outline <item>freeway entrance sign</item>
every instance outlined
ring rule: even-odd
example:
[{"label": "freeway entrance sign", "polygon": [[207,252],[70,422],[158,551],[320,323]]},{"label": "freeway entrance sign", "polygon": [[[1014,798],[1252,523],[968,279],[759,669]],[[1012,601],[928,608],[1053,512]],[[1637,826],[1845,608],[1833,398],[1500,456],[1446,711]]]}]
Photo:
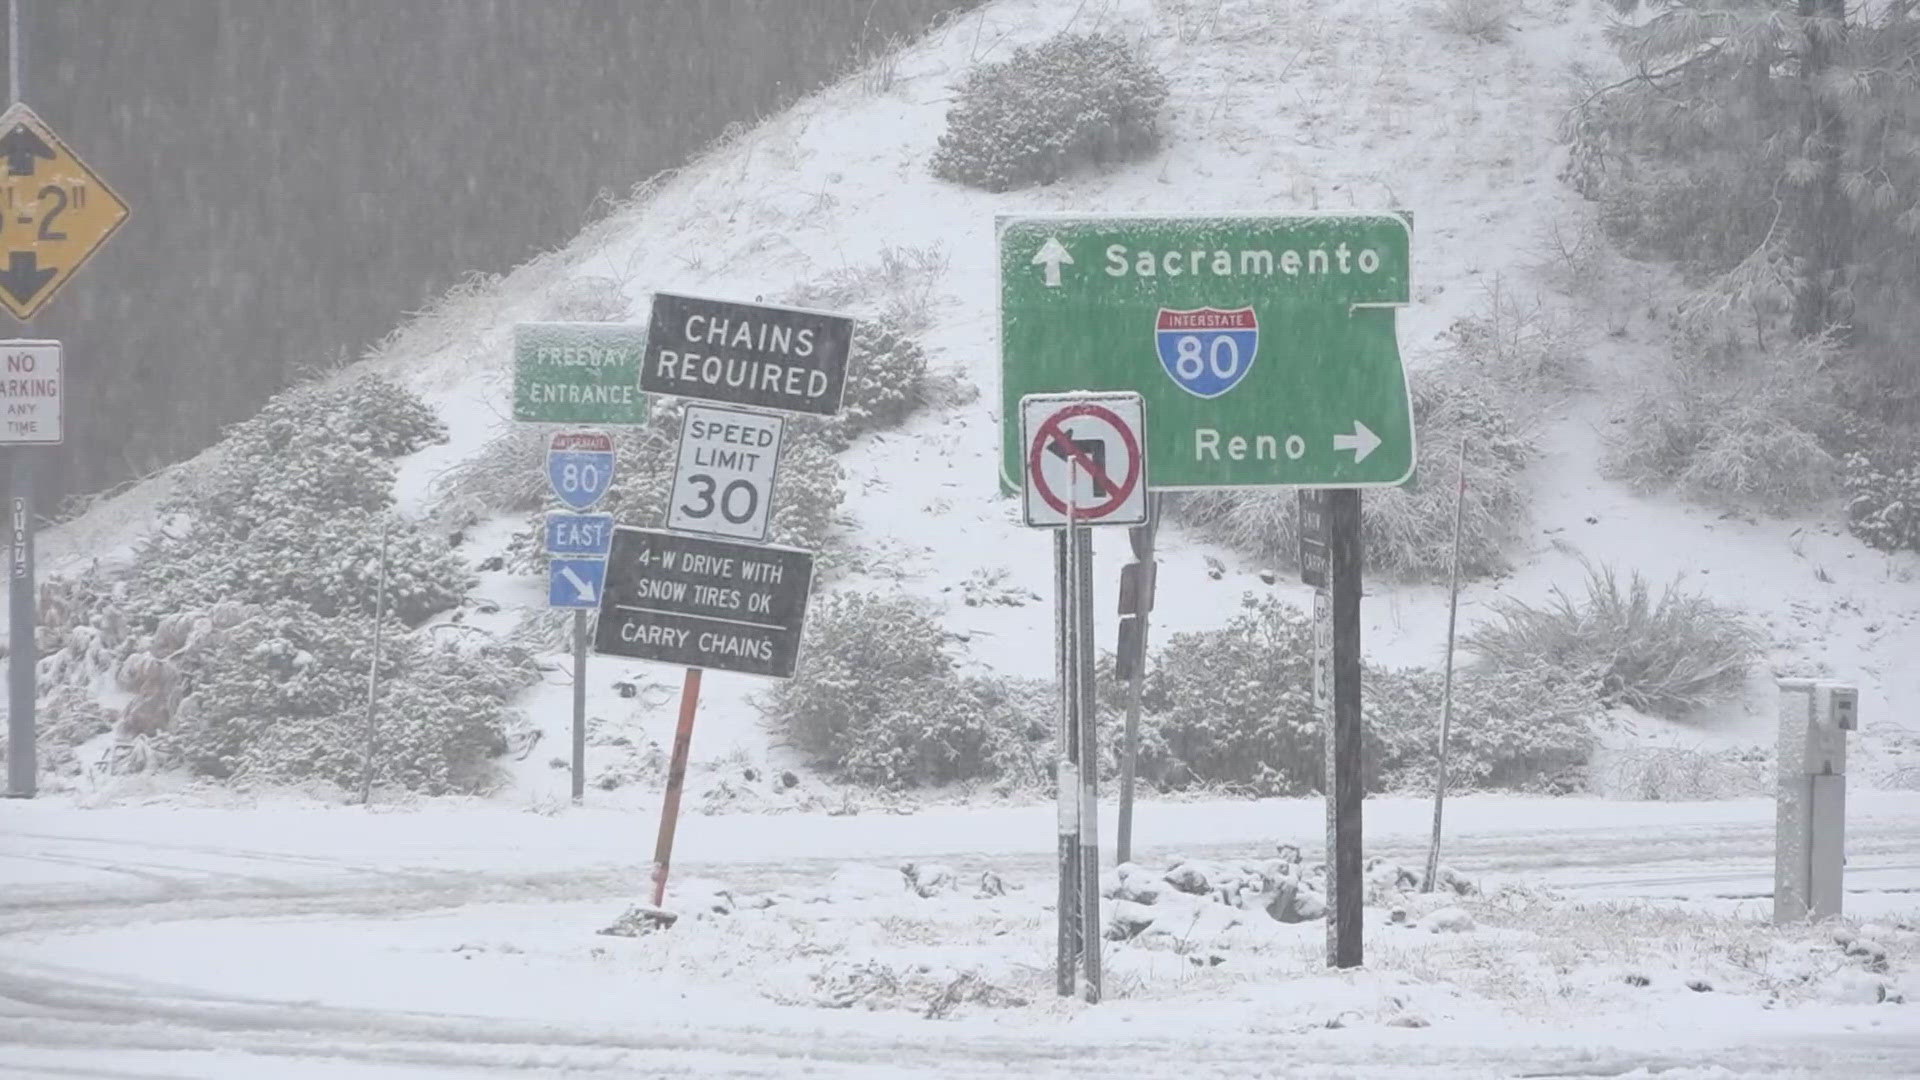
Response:
[{"label": "freeway entrance sign", "polygon": [[515,374],[513,420],[551,423],[644,424],[648,421],[648,401],[638,386],[641,355],[645,347],[646,327],[616,323],[517,323],[514,329]]},{"label": "freeway entrance sign", "polygon": [[1409,225],[1403,216],[1386,213],[1216,216],[1010,216],[997,221],[1001,279],[1002,487],[1020,492],[1026,458],[1017,421],[1021,399],[1033,394],[1101,390],[1136,390],[1154,419],[1146,444],[1155,490],[1254,486],[1363,487],[1400,485],[1416,462],[1411,407],[1396,338],[1394,308],[1410,302]]},{"label": "freeway entrance sign", "polygon": [[0,303],[21,320],[29,320],[78,270],[83,263],[128,217],[127,205],[62,142],[45,123],[25,105],[16,103],[0,117],[0,157],[5,159],[5,169],[0,171],[0,211],[4,212],[6,227],[0,230],[0,251],[4,252],[5,267],[0,269]]},{"label": "freeway entrance sign", "polygon": [[600,654],[789,679],[794,673],[812,578],[813,554],[798,549],[745,544],[620,526],[615,531],[592,647]]}]

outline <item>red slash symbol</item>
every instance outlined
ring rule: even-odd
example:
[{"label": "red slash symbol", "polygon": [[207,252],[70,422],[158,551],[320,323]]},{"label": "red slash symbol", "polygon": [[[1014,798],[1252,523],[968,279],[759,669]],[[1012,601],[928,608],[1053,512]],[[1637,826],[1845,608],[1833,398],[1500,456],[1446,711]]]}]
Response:
[{"label": "red slash symbol", "polygon": [[[1137,440],[1130,428],[1113,412],[1097,404],[1085,403],[1071,406],[1049,416],[1036,433],[1030,450],[1028,468],[1036,490],[1046,504],[1059,513],[1069,514],[1067,503],[1050,489],[1041,470],[1043,455],[1047,454],[1078,463],[1090,478],[1094,497],[1103,500],[1090,507],[1076,506],[1072,512],[1075,517],[1095,519],[1111,514],[1123,504],[1139,482],[1142,456]],[[1082,416],[1103,421],[1117,432],[1125,451],[1126,470],[1123,477],[1116,481],[1109,471],[1105,439],[1075,439],[1065,430],[1065,421]]]}]

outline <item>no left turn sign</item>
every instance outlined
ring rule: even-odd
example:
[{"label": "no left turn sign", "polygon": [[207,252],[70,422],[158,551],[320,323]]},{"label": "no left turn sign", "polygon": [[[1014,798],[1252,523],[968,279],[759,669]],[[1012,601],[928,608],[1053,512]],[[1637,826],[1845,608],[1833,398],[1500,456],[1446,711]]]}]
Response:
[{"label": "no left turn sign", "polygon": [[1025,523],[1033,527],[1062,527],[1072,523],[1086,525],[1139,525],[1147,519],[1147,491],[1143,402],[1136,393],[1033,394],[1021,400],[1022,439],[1025,449]]}]

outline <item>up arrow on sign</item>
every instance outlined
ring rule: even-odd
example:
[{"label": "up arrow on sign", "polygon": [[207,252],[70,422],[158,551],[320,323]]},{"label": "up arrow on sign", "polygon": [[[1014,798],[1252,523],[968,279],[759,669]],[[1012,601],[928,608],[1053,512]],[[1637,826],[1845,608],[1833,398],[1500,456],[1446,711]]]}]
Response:
[{"label": "up arrow on sign", "polygon": [[1031,261],[1033,265],[1044,265],[1044,284],[1050,288],[1058,288],[1061,283],[1061,265],[1072,265],[1074,261],[1067,249],[1054,237],[1050,237],[1034,256]]}]

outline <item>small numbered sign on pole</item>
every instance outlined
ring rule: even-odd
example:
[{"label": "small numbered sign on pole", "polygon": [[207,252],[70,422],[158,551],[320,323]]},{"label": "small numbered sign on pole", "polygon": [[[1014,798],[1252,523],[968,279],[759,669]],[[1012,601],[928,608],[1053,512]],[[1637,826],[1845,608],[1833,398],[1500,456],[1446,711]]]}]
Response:
[{"label": "small numbered sign on pole", "polygon": [[666,526],[673,530],[757,542],[766,541],[784,425],[783,417],[738,409],[693,405],[686,407]]},{"label": "small numbered sign on pole", "polygon": [[595,431],[570,431],[556,433],[550,437],[547,459],[547,477],[555,496],[565,505],[576,511],[586,511],[598,503],[610,488],[615,462],[613,440],[607,433]]},{"label": "small numbered sign on pole", "polygon": [[1075,525],[1139,525],[1146,521],[1148,509],[1143,402],[1137,393],[1115,392],[1033,395],[1021,399],[1021,415],[1024,456],[1024,507],[1026,524],[1035,527],[1062,527],[1069,524],[1069,510]]}]

